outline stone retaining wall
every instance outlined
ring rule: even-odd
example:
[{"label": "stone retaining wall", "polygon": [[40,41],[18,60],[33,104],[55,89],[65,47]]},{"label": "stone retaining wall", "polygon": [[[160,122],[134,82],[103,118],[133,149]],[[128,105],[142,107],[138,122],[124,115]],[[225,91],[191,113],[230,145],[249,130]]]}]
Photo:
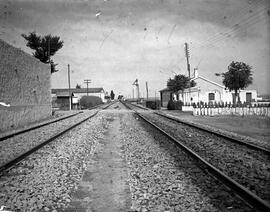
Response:
[{"label": "stone retaining wall", "polygon": [[37,59],[21,50],[14,47],[1,40],[0,41],[0,114],[0,132],[3,131],[14,128],[49,117],[52,113],[51,100],[51,79],[50,66],[42,63]]}]

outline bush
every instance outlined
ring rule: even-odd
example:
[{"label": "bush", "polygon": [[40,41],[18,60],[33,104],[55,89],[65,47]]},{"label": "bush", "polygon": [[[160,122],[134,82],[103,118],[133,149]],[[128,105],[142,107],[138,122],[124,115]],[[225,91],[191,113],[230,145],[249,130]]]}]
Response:
[{"label": "bush", "polygon": [[146,101],[145,104],[147,108],[156,109],[160,109],[160,101],[158,100],[156,101]]},{"label": "bush", "polygon": [[173,101],[171,100],[170,99],[167,105],[167,109],[170,110],[175,110],[175,105]]},{"label": "bush", "polygon": [[182,110],[183,102],[181,101],[176,101],[175,104],[175,109],[178,110]]},{"label": "bush", "polygon": [[181,101],[174,101],[170,100],[168,103],[167,108],[169,110],[182,110],[183,102]]},{"label": "bush", "polygon": [[82,96],[80,100],[80,104],[82,108],[82,109],[89,108],[99,105],[103,103],[100,97],[94,96]]}]

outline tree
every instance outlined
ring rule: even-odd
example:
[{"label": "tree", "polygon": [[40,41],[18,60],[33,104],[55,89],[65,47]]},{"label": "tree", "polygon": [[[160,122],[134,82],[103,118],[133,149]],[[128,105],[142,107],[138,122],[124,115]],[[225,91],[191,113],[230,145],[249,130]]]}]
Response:
[{"label": "tree", "polygon": [[76,89],[81,89],[81,85],[77,84],[76,87]]},{"label": "tree", "polygon": [[52,36],[51,34],[46,35],[42,37],[38,35],[34,32],[32,32],[28,34],[30,35],[23,34],[21,35],[27,42],[26,46],[34,50],[33,55],[35,57],[45,64],[50,64],[51,66],[51,73],[57,72],[56,68],[57,64],[55,64],[51,58],[51,56],[55,55],[56,52],[63,47],[63,41],[60,40],[60,37],[56,36]]},{"label": "tree", "polygon": [[99,105],[103,103],[101,98],[96,96],[82,96],[80,100],[80,104],[83,109],[85,108],[89,108]]},{"label": "tree", "polygon": [[249,85],[252,84],[253,79],[252,77],[252,73],[251,71],[252,67],[242,62],[236,62],[232,61],[230,65],[228,67],[228,71],[224,73],[222,73],[223,81],[222,81],[225,87],[229,89],[231,92],[232,90],[236,93],[235,94],[233,98],[233,103],[236,103],[236,98],[238,99],[238,103],[240,101],[239,92],[240,89],[244,89],[245,88]]},{"label": "tree", "polygon": [[115,95],[112,89],[110,94],[111,100],[114,100]]},{"label": "tree", "polygon": [[182,74],[178,75],[175,75],[173,79],[169,78],[167,82],[167,86],[171,91],[175,92],[180,91],[184,92],[182,91],[187,88],[196,86],[196,84],[195,82],[190,80],[190,78],[184,75],[180,75]]}]

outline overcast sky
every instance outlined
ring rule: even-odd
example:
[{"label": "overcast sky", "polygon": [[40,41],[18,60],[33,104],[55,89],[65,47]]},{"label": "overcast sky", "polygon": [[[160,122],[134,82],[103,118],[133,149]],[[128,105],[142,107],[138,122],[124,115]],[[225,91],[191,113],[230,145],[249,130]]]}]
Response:
[{"label": "overcast sky", "polygon": [[83,79],[92,79],[91,87],[102,87],[107,91],[114,90],[117,96],[120,93],[128,96],[132,96],[132,83],[138,77],[141,93],[145,96],[145,82],[148,81],[151,96],[160,90],[166,87],[167,80],[175,74],[187,74],[186,61],[184,51],[184,43],[189,42],[191,70],[198,66],[199,74],[220,84],[223,78],[215,76],[215,73],[225,72],[230,62],[235,61],[245,62],[253,67],[253,84],[247,89],[257,89],[260,94],[270,93],[269,88],[270,76],[269,71],[270,59],[270,0],[264,0],[128,0],[1,0],[0,5],[0,39],[5,41],[31,54],[31,49],[27,48],[25,40],[21,37],[22,33],[36,32],[41,35],[50,34],[60,36],[64,43],[63,48],[57,52],[53,59],[58,65],[59,72],[52,74],[52,88],[67,88],[67,64],[71,65],[71,84],[73,88],[77,83],[87,87],[83,83]]}]

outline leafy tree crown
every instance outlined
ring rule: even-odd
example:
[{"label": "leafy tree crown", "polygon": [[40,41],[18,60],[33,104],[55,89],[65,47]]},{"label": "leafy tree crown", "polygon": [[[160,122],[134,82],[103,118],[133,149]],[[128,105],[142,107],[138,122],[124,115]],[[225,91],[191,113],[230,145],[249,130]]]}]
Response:
[{"label": "leafy tree crown", "polygon": [[230,65],[228,67],[228,71],[224,73],[222,73],[223,81],[222,81],[226,88],[227,88],[231,91],[233,90],[235,91],[246,88],[248,85],[252,84],[252,80],[253,80],[251,71],[252,67],[242,62],[236,62],[232,61]]},{"label": "leafy tree crown", "polygon": [[189,86],[192,87],[196,86],[196,84],[195,82],[190,80],[190,78],[184,75],[180,75],[182,74],[178,75],[175,75],[173,79],[168,79],[167,84],[167,86],[171,91],[176,92],[180,90],[183,90],[189,87]]},{"label": "leafy tree crown", "polygon": [[52,59],[51,61],[51,56],[55,55],[56,52],[63,47],[63,41],[60,40],[60,37],[56,36],[52,36],[51,34],[46,35],[43,37],[38,35],[34,32],[32,32],[27,35],[26,34],[22,34],[22,36],[27,42],[26,46],[34,50],[33,55],[35,57],[41,61],[42,62],[47,64],[50,63],[51,67],[51,73],[58,71],[56,68],[57,64],[55,64]]}]

